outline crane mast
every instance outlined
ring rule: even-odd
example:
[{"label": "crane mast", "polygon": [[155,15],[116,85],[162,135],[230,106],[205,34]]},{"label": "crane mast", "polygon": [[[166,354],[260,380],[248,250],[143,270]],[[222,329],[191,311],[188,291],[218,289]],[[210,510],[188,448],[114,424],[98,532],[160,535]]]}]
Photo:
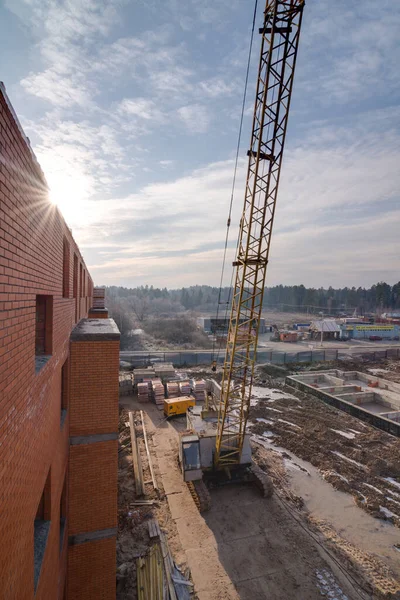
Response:
[{"label": "crane mast", "polygon": [[257,351],[258,336],[270,246],[290,104],[304,4],[304,0],[267,0],[264,15],[263,27],[258,30],[261,35],[261,48],[251,137],[243,213],[241,219],[236,260],[233,264],[236,269],[220,399],[214,464],[216,468],[230,467],[240,462],[250,405],[252,383]]}]

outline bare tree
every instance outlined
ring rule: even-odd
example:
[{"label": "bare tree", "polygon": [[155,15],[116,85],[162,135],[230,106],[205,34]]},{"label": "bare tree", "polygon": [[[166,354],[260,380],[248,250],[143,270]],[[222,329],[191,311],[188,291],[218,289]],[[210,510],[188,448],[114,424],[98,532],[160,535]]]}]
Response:
[{"label": "bare tree", "polygon": [[127,304],[129,308],[131,308],[137,319],[139,323],[143,323],[148,317],[150,312],[150,304],[149,299],[145,296],[140,297],[136,296],[130,296],[127,300]]}]

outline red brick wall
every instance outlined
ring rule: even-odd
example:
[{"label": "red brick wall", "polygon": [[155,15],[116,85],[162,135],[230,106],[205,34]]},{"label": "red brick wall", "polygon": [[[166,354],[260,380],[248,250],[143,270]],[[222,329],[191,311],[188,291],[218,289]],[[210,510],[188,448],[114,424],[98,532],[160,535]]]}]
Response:
[{"label": "red brick wall", "polygon": [[[91,333],[82,334],[82,340],[74,331],[70,346],[70,370],[69,393],[70,432],[71,440],[69,466],[69,532],[72,544],[69,548],[67,600],[115,600],[115,544],[117,523],[118,417],[119,339],[102,338],[100,322],[106,329],[110,324],[104,320],[87,320],[87,328]],[[79,541],[80,534],[100,536],[113,536],[113,547],[110,541],[101,545],[98,540]],[[78,592],[77,581],[85,583]],[[89,341],[90,334],[98,339]],[[98,587],[98,580],[104,582],[103,586]],[[76,560],[77,554],[83,560]],[[78,550],[77,546],[85,547]]]},{"label": "red brick wall", "polygon": [[[61,368],[68,355],[70,333],[76,321],[86,315],[86,306],[91,303],[77,289],[78,311],[72,294],[74,253],[77,258],[78,269],[86,273],[87,289],[92,290],[92,283],[80,253],[58,209],[49,203],[44,177],[20,129],[3,93],[0,88],[0,442],[0,597],[9,600],[32,599],[34,595],[33,542],[34,519],[49,470],[51,474],[51,526],[35,600],[52,600],[58,598],[58,586],[63,589],[62,575],[65,571],[66,549],[59,555],[59,509],[68,455],[68,416],[61,431],[60,424]],[[52,357],[39,372],[35,373],[35,307],[37,294],[53,296]],[[69,245],[69,274],[63,274],[63,255],[64,239]],[[69,297],[63,297],[63,280],[65,289],[69,287]]]},{"label": "red brick wall", "polygon": [[119,361],[119,341],[105,341],[99,342],[82,341],[71,344],[70,361],[70,367],[73,372],[70,382],[70,392],[69,399],[71,411],[70,426],[70,436],[78,436],[95,434],[112,433],[118,431],[118,412],[119,390],[118,383]]},{"label": "red brick wall", "polygon": [[[74,578],[68,580],[68,591],[69,597],[75,600],[87,600],[88,598],[99,600],[108,600],[113,597],[115,598],[116,582],[115,570],[116,552],[116,537],[109,539],[104,539],[88,543],[71,546],[69,550],[69,567],[72,573],[74,573]],[[93,564],[99,565],[95,572],[93,572]],[[110,563],[114,564],[114,570],[109,568]]]},{"label": "red brick wall", "polygon": [[[111,441],[74,445],[70,449],[70,469],[69,486],[71,491],[69,499],[69,535],[79,534],[83,532],[113,528],[117,526],[117,498],[118,440],[109,440]],[[112,569],[115,573],[115,556]]]}]

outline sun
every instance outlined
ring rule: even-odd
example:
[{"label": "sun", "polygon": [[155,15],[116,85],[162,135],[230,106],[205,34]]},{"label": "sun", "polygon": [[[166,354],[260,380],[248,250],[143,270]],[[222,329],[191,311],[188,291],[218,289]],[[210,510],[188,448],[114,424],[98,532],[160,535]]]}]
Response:
[{"label": "sun", "polygon": [[63,162],[47,156],[45,160],[41,156],[41,163],[49,188],[49,196],[50,202],[58,207],[67,223],[70,227],[77,222],[82,223],[83,217],[86,210],[91,192],[91,186],[87,176],[78,169],[71,166],[67,161]]}]

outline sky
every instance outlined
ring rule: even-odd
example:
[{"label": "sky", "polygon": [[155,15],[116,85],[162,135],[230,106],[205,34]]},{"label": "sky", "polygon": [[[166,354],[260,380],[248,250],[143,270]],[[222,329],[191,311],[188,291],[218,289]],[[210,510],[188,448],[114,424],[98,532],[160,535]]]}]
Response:
[{"label": "sky", "polygon": [[[79,246],[96,284],[177,288],[197,284],[219,285],[254,2],[233,0],[0,0],[0,77],[47,178],[52,200],[58,204]],[[317,287],[368,286],[382,280],[392,284],[399,280],[400,178],[400,43],[400,3],[387,0],[308,0],[305,7],[266,285],[302,285]],[[255,35],[234,201],[226,280],[228,284],[242,207],[260,39]],[[258,7],[257,29],[262,23],[263,0]]]}]

